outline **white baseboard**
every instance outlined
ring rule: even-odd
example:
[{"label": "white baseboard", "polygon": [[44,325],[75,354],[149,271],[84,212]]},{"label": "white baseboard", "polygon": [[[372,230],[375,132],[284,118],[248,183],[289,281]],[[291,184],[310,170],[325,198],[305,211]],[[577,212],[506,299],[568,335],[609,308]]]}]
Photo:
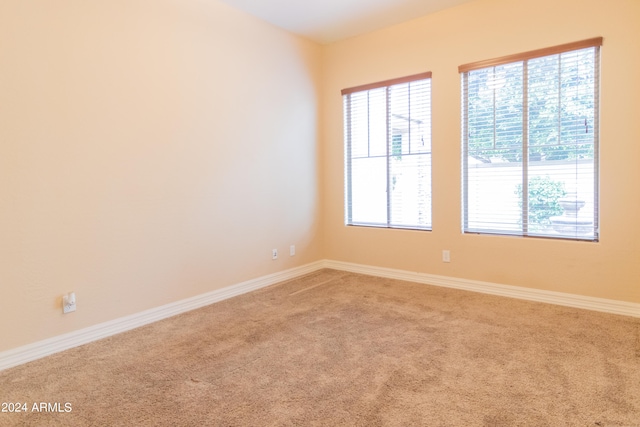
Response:
[{"label": "white baseboard", "polygon": [[322,267],[345,271],[414,282],[489,294],[519,299],[553,304],[633,317],[640,317],[640,304],[621,301],[577,295],[573,294],[542,290],[464,279],[391,269],[379,267],[325,260]]},{"label": "white baseboard", "polygon": [[0,371],[62,351],[85,344],[123,332],[179,314],[199,308],[236,296],[316,271],[323,268],[323,262],[319,261],[299,267],[250,280],[210,292],[131,315],[65,334],[6,351],[0,353]]},{"label": "white baseboard", "polygon": [[371,266],[327,260],[323,260],[295,268],[250,280],[217,290],[131,315],[6,351],[0,353],[0,371],[62,351],[123,332],[179,314],[199,308],[233,297],[326,268],[414,282],[514,298],[635,317],[640,317],[640,304],[592,297],[470,280]]}]

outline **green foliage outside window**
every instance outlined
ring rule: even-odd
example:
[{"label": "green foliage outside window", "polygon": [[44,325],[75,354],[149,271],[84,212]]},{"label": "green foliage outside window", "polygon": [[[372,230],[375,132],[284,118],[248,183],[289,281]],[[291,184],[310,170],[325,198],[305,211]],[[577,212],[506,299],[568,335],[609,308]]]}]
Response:
[{"label": "green foliage outside window", "polygon": [[393,134],[392,137],[392,153],[393,157],[397,160],[401,160],[402,158],[402,135],[400,134]]},{"label": "green foliage outside window", "polygon": [[[529,60],[526,73],[521,62],[469,72],[468,110],[469,114],[469,155],[485,163],[492,163],[496,161],[517,162],[527,161],[523,157],[523,140],[524,120],[526,120],[528,141],[524,152],[528,154],[528,161],[593,159],[594,123],[594,90],[586,90],[585,79],[595,73],[592,54],[587,51],[578,51],[565,54],[551,56]],[[527,98],[523,96],[526,75]],[[526,114],[523,104],[526,98]]]},{"label": "green foliage outside window", "polygon": [[[560,199],[567,195],[563,182],[553,180],[548,176],[543,177],[539,176],[535,176],[529,180],[528,187],[528,195],[529,227],[531,231],[539,231],[552,224],[549,219],[550,217],[563,215],[563,210],[559,203]],[[518,196],[520,209],[523,207],[523,191],[522,184],[518,184],[515,192]]]}]

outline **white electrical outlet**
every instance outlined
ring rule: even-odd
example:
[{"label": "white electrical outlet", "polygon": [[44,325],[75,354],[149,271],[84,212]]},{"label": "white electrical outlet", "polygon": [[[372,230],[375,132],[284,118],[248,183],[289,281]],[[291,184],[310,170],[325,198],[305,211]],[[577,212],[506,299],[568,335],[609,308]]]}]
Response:
[{"label": "white electrical outlet", "polygon": [[278,258],[278,251],[277,249],[273,249],[272,252],[272,259],[275,260]]},{"label": "white electrical outlet", "polygon": [[63,313],[65,314],[76,311],[76,297],[74,292],[71,292],[66,295],[63,296]]},{"label": "white electrical outlet", "polygon": [[296,254],[296,250],[295,245],[290,245],[290,256],[294,256]]},{"label": "white electrical outlet", "polygon": [[448,250],[443,250],[442,253],[442,261],[446,263],[447,263],[451,261],[450,256],[450,251]]}]

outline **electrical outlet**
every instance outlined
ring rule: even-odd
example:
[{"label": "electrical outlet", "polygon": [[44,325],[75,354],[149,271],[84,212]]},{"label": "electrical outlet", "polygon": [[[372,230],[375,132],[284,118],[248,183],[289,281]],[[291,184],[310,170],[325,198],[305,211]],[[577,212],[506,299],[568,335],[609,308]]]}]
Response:
[{"label": "electrical outlet", "polygon": [[450,251],[448,250],[443,250],[442,253],[442,261],[446,263],[448,263],[451,261],[450,256]]},{"label": "electrical outlet", "polygon": [[272,259],[275,260],[278,258],[278,251],[277,249],[273,249],[272,252]]},{"label": "electrical outlet", "polygon": [[65,314],[76,311],[76,300],[75,293],[71,292],[66,295],[63,296],[63,313]]},{"label": "electrical outlet", "polygon": [[294,256],[296,254],[296,250],[295,245],[290,245],[290,256]]}]

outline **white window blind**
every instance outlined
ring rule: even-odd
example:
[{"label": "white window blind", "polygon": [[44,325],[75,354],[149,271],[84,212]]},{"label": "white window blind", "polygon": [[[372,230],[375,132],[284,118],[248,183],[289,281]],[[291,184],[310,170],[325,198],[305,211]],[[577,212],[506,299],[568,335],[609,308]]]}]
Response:
[{"label": "white window blind", "polygon": [[346,225],[356,225],[424,229],[431,229],[431,72],[343,90],[345,146],[345,219]]},{"label": "white window blind", "polygon": [[462,93],[463,185],[463,231],[469,233],[488,233],[598,241],[598,130],[599,62],[602,37],[545,49],[461,66]]}]

